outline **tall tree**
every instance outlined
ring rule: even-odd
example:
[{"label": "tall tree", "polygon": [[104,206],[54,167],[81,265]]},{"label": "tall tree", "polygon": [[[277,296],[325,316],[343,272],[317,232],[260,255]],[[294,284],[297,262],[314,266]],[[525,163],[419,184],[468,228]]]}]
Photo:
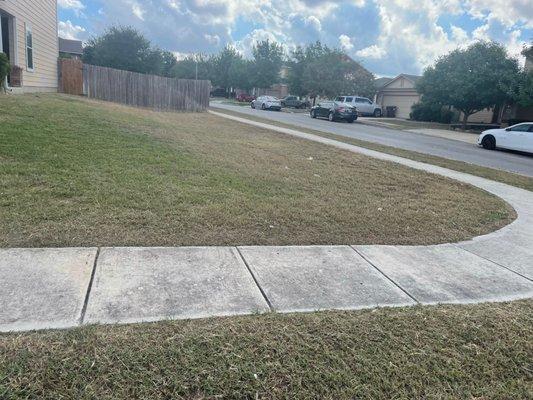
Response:
[{"label": "tall tree", "polygon": [[170,75],[173,77],[183,79],[203,79],[207,80],[211,79],[212,70],[211,59],[201,54],[191,55],[181,60],[177,61],[171,71]]},{"label": "tall tree", "polygon": [[257,43],[253,48],[253,53],[254,59],[253,64],[252,81],[254,85],[259,88],[268,88],[274,84],[279,82],[280,78],[280,73],[284,57],[284,52],[282,46],[274,42],[267,40]]},{"label": "tall tree", "polygon": [[469,116],[486,108],[501,106],[512,99],[510,89],[519,78],[519,70],[518,61],[509,57],[504,47],[497,43],[480,41],[464,49],[458,49],[438,59],[435,65],[426,69],[423,76],[416,85],[425,102],[436,103],[455,107],[463,113],[463,127],[466,128]]},{"label": "tall tree", "polygon": [[213,57],[211,61],[212,67],[212,81],[213,85],[227,89],[231,88],[233,83],[231,72],[233,63],[240,63],[242,60],[242,56],[238,53],[236,49],[230,46],[226,46],[220,53]]},{"label": "tall tree", "polygon": [[173,54],[152,46],[149,40],[144,37],[140,32],[131,27],[123,27],[119,26],[109,28],[103,35],[91,38],[84,49],[83,60],[85,63],[113,68],[135,72],[167,76],[170,76],[171,71],[177,61]]},{"label": "tall tree", "polygon": [[299,95],[311,94],[313,96],[333,97],[342,94],[355,94],[370,97],[375,93],[374,82],[374,76],[367,70],[339,49],[332,49],[317,42],[304,47],[298,47],[291,54],[290,66],[288,81],[291,93]]}]

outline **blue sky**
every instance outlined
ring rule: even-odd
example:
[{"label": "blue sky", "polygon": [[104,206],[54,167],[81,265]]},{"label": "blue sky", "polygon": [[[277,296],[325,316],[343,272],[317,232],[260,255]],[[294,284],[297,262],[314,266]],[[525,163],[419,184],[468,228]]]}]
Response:
[{"label": "blue sky", "polygon": [[299,45],[320,40],[330,46],[343,48],[351,57],[361,62],[378,76],[392,76],[402,73],[419,74],[438,57],[458,47],[465,46],[479,39],[490,39],[504,43],[511,55],[518,56],[523,44],[533,41],[533,7],[530,0],[401,0],[141,0],[59,0],[59,30],[62,37],[85,39],[99,34],[112,25],[131,25],[142,31],[156,45],[174,52],[179,56],[197,52],[209,54],[218,51],[227,44],[231,44],[248,57],[256,40],[271,39],[282,43],[288,51]]}]

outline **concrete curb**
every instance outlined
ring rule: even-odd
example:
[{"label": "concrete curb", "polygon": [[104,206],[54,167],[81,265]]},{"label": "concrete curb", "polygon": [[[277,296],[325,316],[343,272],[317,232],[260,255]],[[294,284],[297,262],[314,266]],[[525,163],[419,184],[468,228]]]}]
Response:
[{"label": "concrete curb", "polygon": [[461,304],[533,298],[533,192],[464,173],[379,152],[314,135],[211,111],[213,115],[309,140],[454,179],[483,189],[505,200],[516,210],[518,217],[512,224],[498,231],[466,242],[433,246],[356,246],[228,247],[59,249],[0,249],[0,332],[77,327],[86,324],[127,323],[237,315],[270,312],[301,312],[321,310],[350,310],[364,308],[446,303]]}]

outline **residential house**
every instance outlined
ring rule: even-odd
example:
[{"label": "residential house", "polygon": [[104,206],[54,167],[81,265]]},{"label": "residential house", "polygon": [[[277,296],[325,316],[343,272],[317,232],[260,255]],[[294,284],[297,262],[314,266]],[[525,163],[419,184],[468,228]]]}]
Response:
[{"label": "residential house", "polygon": [[[401,74],[394,78],[378,78],[376,81],[377,92],[375,101],[383,107],[384,113],[386,113],[386,108],[393,106],[397,108],[396,117],[406,119],[410,118],[412,106],[420,101],[421,96],[416,89],[416,83],[422,76],[405,74]],[[468,121],[472,123],[492,123],[494,114],[493,109],[487,109],[478,112],[470,116]]]},{"label": "residential house", "polygon": [[60,58],[81,59],[83,54],[83,48],[82,41],[78,40],[72,40],[61,38],[59,38],[59,54]]},{"label": "residential house", "polygon": [[57,61],[59,52],[57,30],[57,0],[0,0],[0,28],[1,34],[0,51],[6,53],[13,67],[8,82],[9,88],[14,92],[56,92],[58,87],[58,65]]},{"label": "residential house", "polygon": [[394,78],[380,78],[375,82],[378,90],[375,101],[383,107],[385,113],[387,107],[397,107],[396,117],[405,119],[409,118],[412,106],[420,101],[420,95],[417,91],[415,86],[420,76],[404,74],[401,74]]}]

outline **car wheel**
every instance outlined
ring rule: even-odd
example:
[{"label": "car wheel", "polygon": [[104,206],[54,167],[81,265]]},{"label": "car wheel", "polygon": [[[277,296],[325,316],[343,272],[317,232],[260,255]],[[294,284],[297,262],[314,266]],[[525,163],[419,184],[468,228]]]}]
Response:
[{"label": "car wheel", "polygon": [[492,136],[487,136],[483,138],[482,143],[483,148],[489,150],[495,150],[496,146],[496,141],[494,137]]},{"label": "car wheel", "polygon": [[266,107],[264,103],[263,103],[261,107],[262,110],[266,110]]},{"label": "car wheel", "polygon": [[334,122],[335,121],[334,114],[331,112],[330,111],[328,118],[330,122]]},{"label": "car wheel", "polygon": [[251,108],[254,109],[255,109],[255,105],[252,101],[251,103]]},{"label": "car wheel", "polygon": [[373,116],[376,118],[380,118],[382,115],[382,111],[380,109],[376,109],[374,112]]},{"label": "car wheel", "polygon": [[347,122],[351,124],[355,122],[353,121],[356,119],[350,118],[352,119],[348,119]]},{"label": "car wheel", "polygon": [[314,110],[312,110],[310,114],[311,116],[311,118],[315,119],[317,118],[316,111]]}]

